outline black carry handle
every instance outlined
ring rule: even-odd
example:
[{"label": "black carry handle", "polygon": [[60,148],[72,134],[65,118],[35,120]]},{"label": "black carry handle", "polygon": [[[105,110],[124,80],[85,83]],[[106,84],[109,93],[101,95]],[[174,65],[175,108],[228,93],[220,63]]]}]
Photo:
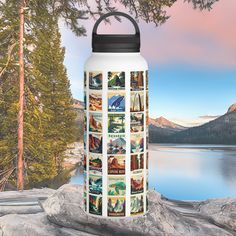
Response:
[{"label": "black carry handle", "polygon": [[[129,15],[125,13],[121,12],[112,12],[105,14],[98,19],[95,24],[93,28],[92,35],[92,42],[93,52],[139,52],[140,48],[140,32],[139,27],[136,21]],[[97,34],[97,30],[100,23],[105,19],[111,16],[121,16],[126,18],[131,21],[135,29],[135,34]]]},{"label": "black carry handle", "polygon": [[111,16],[121,16],[126,18],[130,20],[132,23],[135,29],[135,35],[140,35],[140,32],[139,27],[136,21],[129,15],[125,13],[121,12],[111,12],[106,14],[105,14],[100,17],[96,22],[93,28],[93,34],[98,35],[97,32],[98,27],[101,22],[107,18]]}]

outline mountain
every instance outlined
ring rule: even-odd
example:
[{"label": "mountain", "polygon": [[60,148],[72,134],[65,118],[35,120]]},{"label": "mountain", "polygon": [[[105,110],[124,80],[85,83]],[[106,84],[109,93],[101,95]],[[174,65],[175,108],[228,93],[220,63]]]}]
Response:
[{"label": "mountain", "polygon": [[[163,117],[160,117],[155,119],[149,118],[149,141],[152,143],[181,143],[204,144],[236,144],[236,102],[230,106],[225,114],[221,116],[214,120],[200,126],[196,127],[187,128],[175,123],[170,121]],[[78,100],[74,99],[73,107],[78,111],[78,125],[82,127],[81,124],[83,121],[83,114],[81,111],[84,107],[84,103]],[[122,145],[121,139],[120,141],[119,139],[115,141],[114,145]]]},{"label": "mountain", "polygon": [[170,136],[176,133],[177,132],[187,129],[187,128],[170,121],[165,118],[161,116],[161,117],[155,119],[151,118],[149,118],[149,139],[151,143],[159,143],[168,142]]},{"label": "mountain", "polygon": [[81,101],[76,99],[73,99],[73,105],[72,105],[74,109],[79,109],[80,110],[84,109],[84,102]]},{"label": "mountain", "polygon": [[236,144],[236,110],[233,110],[216,119],[205,124],[197,127],[193,127],[175,134],[172,138],[173,142],[182,143],[205,144],[232,144],[230,145]]},{"label": "mountain", "polygon": [[227,144],[231,145],[236,144],[236,104],[234,104],[228,109],[227,113],[221,116],[214,120],[200,126],[190,128],[175,132],[165,132],[165,135],[158,130],[150,127],[149,131],[150,137],[150,142],[171,143],[180,143],[203,144]]},{"label": "mountain", "polygon": [[182,130],[186,129],[186,128],[173,122],[172,122],[161,116],[161,117],[155,119],[151,118],[149,118],[149,125],[151,125],[162,128],[167,128],[177,130]]},{"label": "mountain", "polygon": [[236,111],[236,103],[232,104],[229,108],[227,112],[228,113],[235,111]]}]

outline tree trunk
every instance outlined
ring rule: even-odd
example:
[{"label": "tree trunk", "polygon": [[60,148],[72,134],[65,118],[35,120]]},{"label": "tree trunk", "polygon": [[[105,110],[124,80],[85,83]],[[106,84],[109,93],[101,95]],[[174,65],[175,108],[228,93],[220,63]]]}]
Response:
[{"label": "tree trunk", "polygon": [[20,12],[19,10],[20,18],[20,23],[19,44],[19,103],[18,124],[18,153],[17,174],[17,189],[21,191],[23,190],[24,186],[24,167],[23,146],[23,120],[24,100],[24,54],[23,50],[24,30],[24,12],[25,2],[26,1],[22,0],[20,6]]}]

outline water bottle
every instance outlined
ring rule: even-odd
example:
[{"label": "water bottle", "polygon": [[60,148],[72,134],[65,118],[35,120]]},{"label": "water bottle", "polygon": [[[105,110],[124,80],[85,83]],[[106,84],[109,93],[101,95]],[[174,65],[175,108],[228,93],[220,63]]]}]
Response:
[{"label": "water bottle", "polygon": [[[84,67],[84,95],[85,109],[84,142],[84,206],[87,213],[94,216],[111,217],[127,217],[145,214],[148,209],[147,193],[148,189],[148,154],[147,150],[148,144],[148,66],[146,61],[140,54],[140,30],[135,20],[127,14],[120,12],[111,12],[100,17],[96,22],[93,29],[92,38],[92,54],[87,61]],[[124,17],[131,21],[135,29],[135,34],[97,34],[98,25],[105,19],[111,16]]]}]

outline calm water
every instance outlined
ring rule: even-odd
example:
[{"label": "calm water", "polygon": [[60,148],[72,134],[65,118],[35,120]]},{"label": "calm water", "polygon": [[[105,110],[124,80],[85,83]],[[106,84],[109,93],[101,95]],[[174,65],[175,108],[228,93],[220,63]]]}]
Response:
[{"label": "calm water", "polygon": [[[149,188],[154,188],[168,198],[186,200],[201,200],[209,198],[228,197],[236,197],[236,146],[185,145],[149,145]],[[71,178],[71,183],[83,183],[83,175],[78,171],[77,175]]]}]

